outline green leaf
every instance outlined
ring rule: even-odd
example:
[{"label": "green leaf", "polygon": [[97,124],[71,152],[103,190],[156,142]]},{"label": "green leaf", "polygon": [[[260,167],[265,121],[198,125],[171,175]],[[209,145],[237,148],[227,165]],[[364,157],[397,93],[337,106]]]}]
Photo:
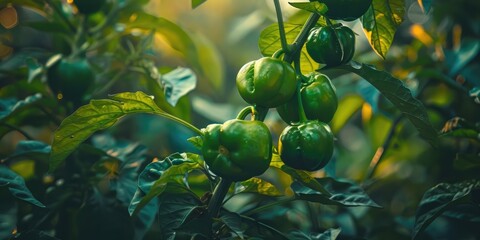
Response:
[{"label": "green leaf", "polygon": [[20,176],[6,167],[0,164],[0,187],[7,187],[11,194],[18,199],[25,201],[36,206],[44,208],[45,206],[35,198],[25,184],[24,179]]},{"label": "green leaf", "polygon": [[429,11],[430,11],[433,0],[417,0],[419,5],[420,5],[420,7],[425,14],[429,13]]},{"label": "green leaf", "polygon": [[476,140],[480,140],[480,133],[476,130],[474,129],[463,128],[459,129],[456,129],[452,131],[450,131],[441,135],[443,137],[447,137],[466,138],[470,138]]},{"label": "green leaf", "polygon": [[398,26],[402,23],[405,12],[404,0],[391,0],[387,1],[381,0],[373,0],[371,6],[364,15],[360,18],[367,38],[374,51],[380,56],[385,59],[388,51],[393,41],[394,36]]},{"label": "green leaf", "polygon": [[[282,48],[281,45],[278,24],[272,24],[266,28],[261,32],[258,45],[263,56],[271,56],[278,50]],[[306,50],[304,45],[300,54],[300,62],[302,73],[307,74],[313,71],[318,68],[318,64],[312,59]],[[293,43],[303,26],[303,25],[284,23],[285,27],[286,39],[288,43]]]},{"label": "green leaf", "polygon": [[480,157],[477,152],[477,154],[457,153],[456,159],[454,160],[453,165],[455,169],[462,170],[467,170],[480,169]]},{"label": "green leaf", "polygon": [[315,1],[313,2],[289,2],[290,5],[296,8],[304,10],[321,15],[325,14],[327,12],[328,8],[324,3],[320,3],[320,2]]},{"label": "green leaf", "polygon": [[42,97],[43,96],[39,93],[36,94],[28,97],[23,100],[18,101],[15,99],[0,99],[0,122],[4,121],[8,118],[15,114],[32,105],[39,101]]},{"label": "green leaf", "polygon": [[271,183],[259,178],[252,178],[250,179],[245,181],[239,182],[236,183],[235,188],[235,194],[242,193],[256,193],[268,196],[282,196],[283,194],[272,184]]},{"label": "green leaf", "polygon": [[190,1],[192,2],[192,9],[193,9],[197,7],[203,3],[207,1],[208,0],[194,0]]},{"label": "green leaf", "polygon": [[132,20],[130,15],[123,17],[128,30],[139,29],[152,30],[152,29],[156,30],[156,34],[161,34],[175,50],[187,57],[195,55],[195,47],[193,42],[188,34],[180,27],[174,23],[164,18],[155,16],[147,13],[143,11],[134,12],[136,17]]},{"label": "green leaf", "polygon": [[452,51],[444,49],[446,58],[445,65],[450,69],[449,73],[450,77],[455,75],[475,58],[478,54],[480,50],[480,40],[469,38],[467,38],[462,40],[460,47]]},{"label": "green leaf", "polygon": [[[231,212],[224,210],[220,212],[219,220],[224,223],[227,227],[233,231],[239,236],[246,237],[246,239],[274,239],[278,240],[283,239],[290,239],[278,230],[270,226],[260,222],[254,219]],[[253,238],[247,238],[251,236]]]},{"label": "green leaf", "polygon": [[[201,211],[201,207],[202,202],[193,194],[185,190],[177,184],[170,184],[165,188],[165,192],[170,194],[165,194],[159,197],[159,203],[160,207],[158,213],[158,217],[161,234],[161,239],[172,239],[169,237],[175,236],[178,228],[187,221],[187,219],[190,215],[195,213],[197,211]],[[208,230],[212,228],[211,227],[206,229]]]},{"label": "green leaf", "polygon": [[27,158],[34,159],[48,159],[48,155],[50,154],[51,149],[50,145],[44,143],[39,141],[29,140],[23,140],[25,141],[20,141],[17,145],[15,151],[9,157],[8,155],[8,159],[12,160],[13,159],[23,159]]},{"label": "green leaf", "polygon": [[175,107],[180,98],[186,95],[190,92],[195,89],[197,82],[197,78],[195,74],[191,69],[179,67],[161,76],[159,80],[159,84],[163,86],[165,93],[165,97],[167,101],[171,106]]},{"label": "green leaf", "polygon": [[438,217],[443,213],[462,203],[468,203],[473,191],[480,189],[480,180],[471,180],[453,184],[441,183],[434,187],[426,191],[418,207],[416,215],[413,235],[413,239],[416,239],[421,232],[427,227]]},{"label": "green leaf", "polygon": [[163,194],[170,184],[176,184],[177,186],[181,186],[186,189],[186,187],[184,183],[185,177],[187,174],[196,169],[201,169],[201,167],[198,163],[194,162],[185,162],[178,165],[173,165],[164,171],[160,178],[154,182],[153,186],[151,186],[150,190],[143,199],[139,202],[134,211],[131,215],[136,215],[139,211],[155,197],[163,195]]},{"label": "green leaf", "polygon": [[409,89],[404,86],[403,82],[395,78],[388,72],[376,70],[372,65],[360,64],[352,61],[349,65],[340,66],[339,68],[352,72],[360,76],[366,80],[381,92],[384,97],[385,97],[403,113],[417,129],[422,137],[429,141],[434,146],[437,139],[437,133],[430,122],[424,105],[417,99],[413,97]]},{"label": "green leaf", "polygon": [[318,234],[314,233],[307,234],[303,232],[299,231],[295,231],[290,233],[289,236],[291,240],[333,240],[337,239],[341,231],[340,229],[329,229],[323,233]]},{"label": "green leaf", "polygon": [[284,165],[280,167],[282,171],[288,174],[295,180],[301,183],[301,184],[321,193],[327,196],[330,196],[330,194],[324,186],[318,182],[315,178],[311,176],[309,172],[301,170],[297,170],[292,168],[285,165]]},{"label": "green leaf", "polygon": [[355,113],[359,111],[365,102],[365,101],[361,96],[357,95],[348,95],[350,96],[346,96],[340,100],[338,105],[338,109],[341,109],[341,111],[337,111],[334,116],[330,124],[333,133],[336,134],[346,125],[348,121]]},{"label": "green leaf", "polygon": [[192,144],[193,144],[193,146],[199,150],[201,150],[203,145],[203,138],[199,136],[196,136],[192,137],[186,140],[189,142]]},{"label": "green leaf", "polygon": [[166,116],[167,114],[160,109],[153,101],[152,97],[140,92],[134,93],[122,93],[111,96],[112,100],[107,99],[97,100],[93,100],[87,105],[80,107],[71,115],[64,119],[59,128],[55,131],[50,158],[50,171],[55,170],[80,144],[97,131],[111,127],[121,118],[129,114],[144,113],[156,114]]},{"label": "green leaf", "polygon": [[326,189],[331,195],[327,195],[311,188],[295,180],[291,185],[291,187],[298,199],[314,202],[317,202],[329,205],[336,205],[348,207],[364,206],[380,208],[381,207],[377,204],[356,184],[347,180],[328,178],[317,178],[316,181]]}]

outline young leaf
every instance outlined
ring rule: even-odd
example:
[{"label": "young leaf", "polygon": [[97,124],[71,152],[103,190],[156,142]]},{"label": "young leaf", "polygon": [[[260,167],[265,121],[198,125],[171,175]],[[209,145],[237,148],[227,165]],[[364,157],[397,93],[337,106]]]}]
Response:
[{"label": "young leaf", "polygon": [[472,180],[459,183],[450,184],[446,183],[441,183],[427,191],[424,195],[417,210],[413,234],[413,239],[416,239],[420,233],[434,221],[439,216],[446,211],[451,209],[455,206],[463,203],[467,203],[474,190],[478,191],[480,188],[480,180]]},{"label": "young leaf", "polygon": [[316,181],[326,189],[331,195],[326,195],[320,192],[310,188],[297,181],[294,181],[291,186],[298,199],[314,202],[318,202],[329,205],[336,205],[348,207],[363,206],[380,208],[381,207],[377,204],[356,184],[346,180],[336,180],[332,178],[317,178]]},{"label": "young leaf", "polygon": [[207,1],[208,0],[192,0],[192,9],[193,9],[197,7],[203,3]]},{"label": "young leaf", "polygon": [[20,141],[17,145],[15,150],[14,153],[9,156],[8,155],[8,159],[12,159],[29,158],[34,159],[43,158],[47,159],[48,154],[50,153],[51,149],[50,145],[44,143],[39,141],[27,140],[23,141]]},{"label": "young leaf", "polygon": [[321,15],[325,14],[327,12],[328,8],[324,3],[320,3],[320,2],[315,1],[313,2],[289,2],[290,5],[296,8],[301,9],[314,13]]},{"label": "young leaf", "polygon": [[166,115],[153,101],[151,97],[141,92],[134,93],[122,93],[111,96],[112,100],[107,99],[97,100],[93,100],[87,105],[80,107],[71,115],[64,120],[55,132],[52,147],[52,151],[50,157],[50,171],[54,170],[64,161],[67,156],[75,150],[78,146],[95,132],[112,126],[121,118],[129,114],[142,113],[148,113],[162,115]]},{"label": "young leaf", "polygon": [[281,196],[282,194],[283,193],[279,192],[277,188],[272,184],[271,183],[259,178],[252,178],[250,179],[242,182],[238,182],[235,187],[235,194],[240,193],[256,193],[268,196]]},{"label": "young leaf", "polygon": [[419,100],[413,97],[409,89],[399,80],[395,78],[389,73],[377,70],[372,65],[360,64],[352,61],[351,64],[340,66],[339,68],[352,72],[360,76],[369,82],[376,88],[410,120],[412,124],[416,127],[420,134],[424,138],[434,145],[437,138],[437,133],[430,122],[425,108]]},{"label": "young leaf", "polygon": [[371,6],[365,14],[361,18],[361,20],[365,34],[368,39],[371,46],[378,55],[385,59],[388,51],[392,43],[398,25],[402,23],[405,11],[404,0],[391,0],[387,1],[381,0],[373,0]]},{"label": "young leaf", "polygon": [[[278,24],[272,24],[266,28],[261,32],[258,44],[261,52],[263,56],[271,56],[278,50],[282,48],[281,45]],[[300,59],[301,69],[304,74],[314,71],[318,66],[318,65],[310,56],[306,50],[305,45],[300,53]],[[285,23],[285,27],[286,39],[288,43],[293,43],[296,37],[300,32],[302,25],[293,24]]]},{"label": "young leaf", "polygon": [[24,179],[20,176],[6,167],[0,164],[0,187],[7,187],[11,194],[15,197],[19,199],[40,207],[46,207],[35,198],[25,184]]}]

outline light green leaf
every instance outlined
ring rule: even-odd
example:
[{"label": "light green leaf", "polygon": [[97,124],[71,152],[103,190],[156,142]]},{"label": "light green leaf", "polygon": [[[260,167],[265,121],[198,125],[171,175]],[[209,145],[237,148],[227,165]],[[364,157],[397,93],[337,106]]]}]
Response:
[{"label": "light green leaf", "polygon": [[50,171],[55,170],[78,146],[95,132],[112,126],[121,118],[129,114],[142,113],[148,113],[162,115],[168,115],[160,109],[153,101],[151,97],[141,92],[135,93],[122,93],[111,96],[112,100],[107,99],[93,100],[87,105],[80,107],[71,115],[64,120],[54,134],[54,138],[52,146],[52,151],[50,155]]},{"label": "light green leaf", "polygon": [[393,41],[394,36],[398,26],[402,23],[405,11],[404,0],[391,0],[387,1],[381,0],[373,0],[371,6],[365,14],[361,18],[361,20],[365,34],[368,39],[371,46],[378,55],[385,59],[388,51]]},{"label": "light green leaf", "polygon": [[309,172],[301,170],[297,170],[292,168],[285,165],[284,164],[281,168],[282,171],[288,174],[292,177],[292,179],[297,181],[306,186],[327,196],[330,196],[330,194],[315,178],[311,176]]},{"label": "light green leaf", "polygon": [[242,193],[256,193],[268,196],[279,196],[284,195],[280,192],[279,192],[277,188],[272,184],[271,183],[259,178],[251,178],[251,179],[241,182],[237,182],[235,188],[235,194]]},{"label": "light green leaf", "polygon": [[320,3],[320,2],[315,1],[313,2],[289,2],[290,5],[296,8],[301,9],[314,13],[321,15],[325,14],[327,12],[328,8],[324,3]]},{"label": "light green leaf", "polygon": [[[263,30],[260,35],[259,42],[259,47],[263,56],[271,56],[278,50],[282,48],[281,45],[278,24],[272,24]],[[310,57],[304,45],[300,54],[300,62],[302,73],[307,74],[313,71],[318,68],[318,64]],[[286,39],[288,43],[293,43],[296,37],[300,32],[302,25],[291,24],[285,23],[285,27]]]},{"label": "light green leaf", "polygon": [[352,72],[360,76],[366,80],[376,88],[393,104],[404,114],[417,129],[422,137],[423,137],[431,143],[435,145],[437,138],[437,133],[430,122],[424,105],[417,99],[413,97],[409,89],[404,86],[403,82],[395,78],[388,72],[376,70],[372,65],[360,64],[353,61],[348,65],[344,65],[337,68],[339,68]]},{"label": "light green leaf", "polygon": [[357,95],[348,95],[350,96],[346,96],[339,101],[338,109],[340,109],[343,111],[337,111],[334,116],[330,124],[331,126],[332,132],[335,134],[339,132],[345,125],[352,116],[362,107],[365,102],[365,101],[361,96]]},{"label": "light green leaf", "polygon": [[208,0],[192,0],[192,9],[193,9],[197,7],[203,3],[207,1]]}]

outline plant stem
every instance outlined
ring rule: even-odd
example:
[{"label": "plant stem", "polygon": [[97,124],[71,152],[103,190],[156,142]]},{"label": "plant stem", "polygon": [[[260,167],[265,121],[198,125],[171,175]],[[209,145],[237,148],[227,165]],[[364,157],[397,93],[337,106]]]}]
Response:
[{"label": "plant stem", "polygon": [[289,52],[287,40],[286,42],[286,36],[283,19],[282,14],[281,6],[280,5],[279,0],[274,0],[275,10],[276,10],[277,20],[279,28],[279,32],[282,49],[283,49],[284,53],[288,53]]},{"label": "plant stem", "polygon": [[76,32],[76,28],[69,20],[64,14],[61,9],[57,8],[59,7],[53,3],[52,0],[45,0],[45,1],[48,5],[52,7],[52,8],[62,19],[67,24],[69,28],[72,32]]},{"label": "plant stem", "polygon": [[28,133],[21,129],[15,126],[8,123],[0,123],[3,125],[7,127],[20,133],[26,138],[29,140],[33,140],[35,139],[28,134]]},{"label": "plant stem", "polygon": [[208,212],[210,217],[215,218],[218,214],[221,208],[223,200],[228,192],[229,188],[232,183],[232,181],[221,178],[215,189],[208,205]]},{"label": "plant stem", "polygon": [[294,59],[296,55],[300,53],[301,49],[306,41],[309,33],[311,29],[315,26],[318,21],[320,17],[320,15],[316,13],[312,13],[302,28],[299,34],[294,41],[289,52],[285,55],[284,61],[291,63]]},{"label": "plant stem", "polygon": [[254,120],[259,121],[264,121],[264,118],[265,120],[267,113],[268,115],[269,108],[267,108],[259,106],[255,106],[254,116]]},{"label": "plant stem", "polygon": [[292,197],[290,198],[285,198],[281,200],[273,202],[269,204],[264,205],[260,207],[244,212],[243,215],[252,215],[256,213],[260,212],[269,208],[286,203],[296,200],[296,198]]},{"label": "plant stem", "polygon": [[384,153],[388,148],[389,147],[394,135],[396,129],[402,118],[402,116],[398,116],[394,121],[386,138],[386,139],[381,147],[377,148],[377,149],[371,161],[367,175],[365,179],[366,180],[368,180],[372,178],[381,160]]},{"label": "plant stem", "polygon": [[255,110],[253,106],[248,106],[244,108],[238,113],[238,114],[236,118],[236,119],[243,120],[244,120],[247,115],[249,114],[253,115],[251,116],[253,117]]},{"label": "plant stem", "polygon": [[204,134],[201,130],[184,120],[174,116],[165,112],[161,113],[160,114],[161,116],[174,121],[188,128],[194,132],[200,135],[201,136],[205,135]]}]

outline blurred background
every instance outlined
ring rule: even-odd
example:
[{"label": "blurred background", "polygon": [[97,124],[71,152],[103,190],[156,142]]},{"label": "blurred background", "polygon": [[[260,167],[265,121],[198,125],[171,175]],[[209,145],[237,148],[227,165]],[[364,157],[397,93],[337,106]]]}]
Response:
[{"label": "blurred background", "polygon": [[[330,125],[336,137],[334,158],[327,167],[315,175],[351,179],[362,185],[368,193],[383,209],[320,207],[318,219],[325,227],[341,227],[343,239],[410,239],[416,210],[425,191],[440,182],[452,182],[478,177],[479,163],[479,140],[461,136],[442,136],[436,148],[421,138],[412,124],[405,118],[370,84],[356,75],[332,70],[325,70],[336,88],[340,105]],[[147,59],[161,75],[178,67],[191,68],[196,76],[195,88],[180,98],[178,104],[170,112],[200,128],[212,123],[220,123],[233,118],[247,104],[238,94],[235,84],[236,73],[245,63],[262,57],[257,43],[262,30],[277,21],[273,1],[243,0],[209,0],[192,10],[191,0],[150,0],[129,10],[123,8],[117,23],[113,22],[90,40],[90,46],[101,38],[109,40],[100,47],[91,49],[85,53],[97,73],[97,87],[104,85],[122,69],[140,64],[137,58],[126,64],[121,53],[128,48],[127,40],[136,47],[147,41],[149,46],[141,50],[141,59]],[[404,20],[398,28],[386,59],[382,59],[370,47],[359,20],[344,23],[357,34],[354,61],[375,65],[379,69],[385,70],[402,81],[425,106],[435,129],[440,133],[459,126],[477,126],[480,121],[478,94],[480,83],[480,1],[462,0],[434,0],[430,11],[426,14],[415,0],[406,0]],[[53,25],[31,25],[32,21],[52,21],[51,8],[14,1],[0,1],[0,30],[0,96],[3,100],[24,98],[38,92],[51,97],[42,106],[57,122],[35,117],[44,115],[43,109],[26,114],[17,125],[34,138],[50,145],[59,120],[68,115],[68,108],[58,104],[43,75],[39,74],[29,77],[36,68],[25,64],[25,60],[34,57],[40,65],[45,64],[52,53],[71,53],[61,36],[63,29],[55,29]],[[182,126],[156,116],[141,114],[122,119],[114,127],[102,132],[115,138],[139,143],[148,149],[148,156],[161,159],[175,152],[198,152],[186,139],[195,135]],[[443,217],[430,226],[422,239],[474,239],[480,235],[473,223],[450,217]],[[132,70],[125,73],[105,91],[91,92],[91,99],[105,98],[114,93],[140,90],[153,95],[158,94],[146,77]],[[10,167],[25,178],[29,187],[35,188],[35,181],[45,181],[45,163],[13,162]],[[298,221],[293,224],[281,222],[283,218],[304,220],[298,212],[274,210],[270,213],[256,217],[274,226],[305,229],[310,227],[308,221]],[[19,141],[26,139],[24,134],[1,127],[0,156],[5,157],[13,152]],[[181,30],[145,20],[149,27],[128,26],[141,18],[141,12],[164,18],[177,25]],[[265,120],[276,140],[286,125],[272,108]],[[301,14],[284,0],[281,4],[286,22]],[[181,37],[180,30],[189,37],[187,45],[194,48],[184,49],[168,36],[173,32]],[[264,176],[285,190],[283,175],[272,170]],[[62,10],[74,24],[79,24],[75,10],[65,1]],[[104,21],[109,11],[107,6],[102,12],[92,15],[89,20],[93,26]],[[230,201],[232,209],[241,205],[245,199],[240,198]],[[120,28],[128,29],[110,40],[108,36]],[[15,13],[5,9],[15,7]],[[31,190],[39,195],[43,190]]]}]

